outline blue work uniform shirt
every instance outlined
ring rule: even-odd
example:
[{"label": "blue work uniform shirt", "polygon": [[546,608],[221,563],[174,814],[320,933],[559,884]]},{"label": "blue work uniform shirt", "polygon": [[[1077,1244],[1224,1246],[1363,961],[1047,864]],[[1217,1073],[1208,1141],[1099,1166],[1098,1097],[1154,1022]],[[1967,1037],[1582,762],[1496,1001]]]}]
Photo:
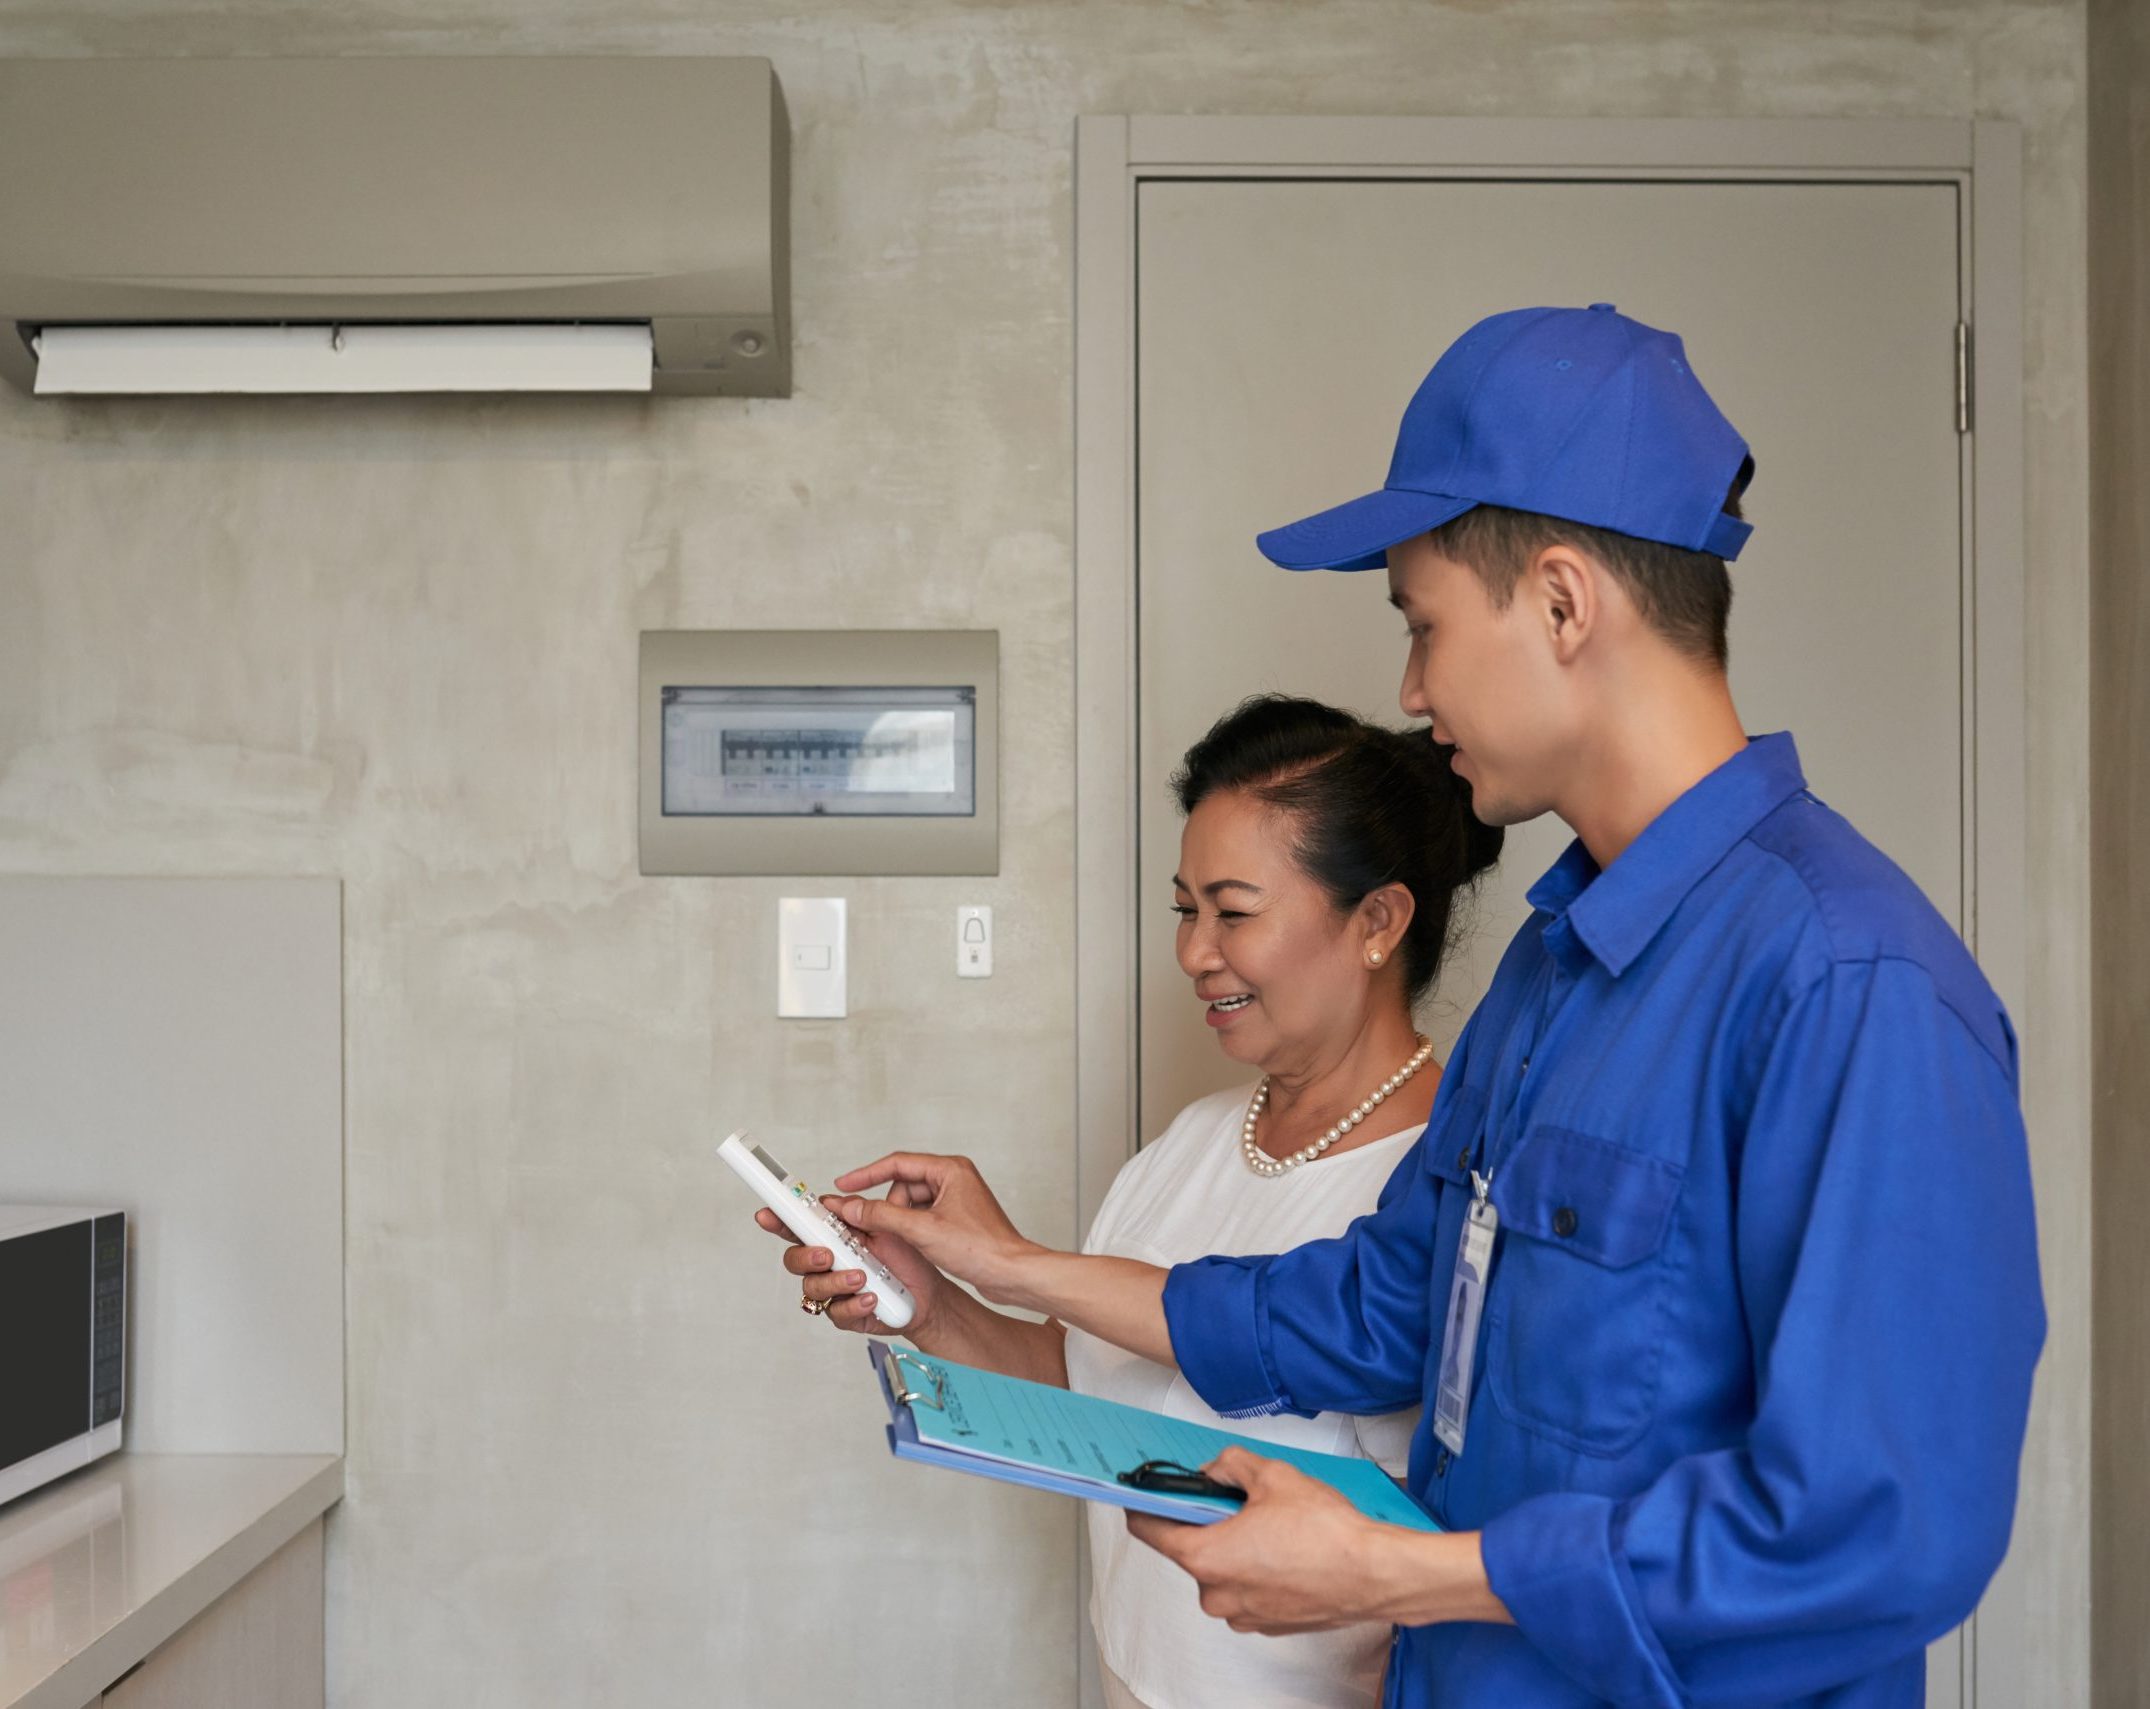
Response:
[{"label": "blue work uniform shirt", "polygon": [[[1194,1389],[1220,1413],[1376,1413],[1425,1402],[1410,1464],[1410,1491],[1445,1528],[1481,1531],[1486,1574],[1516,1626],[1455,1622],[1399,1631],[1385,1701],[1450,1709],[1719,1705],[1895,1709],[1924,1702],[1924,1647],[1968,1615],[2005,1551],[2043,1314],[2014,1037],[2003,1009],[1957,936],[1900,870],[1808,791],[1788,735],[1755,740],[1672,804],[1603,872],[1578,842],[1529,893],[1534,909],[1457,1044],[1425,1132],[1370,1212],[1341,1236],[1268,1258],[1208,1258],[1171,1270],[1163,1297],[1176,1358]],[[1432,1436],[1440,1336],[1473,1170],[1488,1174],[1500,1220],[1463,1453],[1452,1458]]]}]

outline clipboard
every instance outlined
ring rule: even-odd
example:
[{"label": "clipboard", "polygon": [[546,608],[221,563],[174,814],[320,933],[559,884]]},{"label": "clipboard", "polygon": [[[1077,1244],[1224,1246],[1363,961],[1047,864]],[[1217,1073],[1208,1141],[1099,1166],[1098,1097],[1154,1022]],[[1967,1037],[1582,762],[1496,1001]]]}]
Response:
[{"label": "clipboard", "polygon": [[887,1437],[896,1458],[1197,1524],[1215,1523],[1239,1512],[1240,1499],[1132,1486],[1121,1478],[1148,1463],[1173,1462],[1188,1468],[1203,1466],[1227,1445],[1283,1461],[1335,1488],[1370,1518],[1428,1533],[1441,1528],[1373,1461],[1291,1448],[1071,1391],[982,1370],[876,1342],[868,1350],[889,1414]]}]

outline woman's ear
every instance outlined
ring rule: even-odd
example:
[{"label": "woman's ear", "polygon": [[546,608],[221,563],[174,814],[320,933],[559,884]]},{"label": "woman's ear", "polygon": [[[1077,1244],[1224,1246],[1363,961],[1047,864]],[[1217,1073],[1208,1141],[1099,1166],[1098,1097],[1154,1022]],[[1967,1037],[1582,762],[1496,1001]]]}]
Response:
[{"label": "woman's ear", "polygon": [[1378,888],[1362,899],[1355,914],[1356,928],[1362,936],[1362,954],[1369,967],[1380,968],[1395,959],[1415,912],[1415,899],[1407,887],[1394,883]]}]

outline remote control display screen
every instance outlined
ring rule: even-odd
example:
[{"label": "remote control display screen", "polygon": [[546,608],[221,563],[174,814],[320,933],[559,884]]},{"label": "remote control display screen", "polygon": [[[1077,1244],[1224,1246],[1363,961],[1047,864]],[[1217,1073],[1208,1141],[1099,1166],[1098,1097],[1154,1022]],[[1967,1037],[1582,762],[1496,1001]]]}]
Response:
[{"label": "remote control display screen", "polygon": [[787,1178],[787,1171],[759,1146],[751,1147],[754,1158],[780,1180]]}]

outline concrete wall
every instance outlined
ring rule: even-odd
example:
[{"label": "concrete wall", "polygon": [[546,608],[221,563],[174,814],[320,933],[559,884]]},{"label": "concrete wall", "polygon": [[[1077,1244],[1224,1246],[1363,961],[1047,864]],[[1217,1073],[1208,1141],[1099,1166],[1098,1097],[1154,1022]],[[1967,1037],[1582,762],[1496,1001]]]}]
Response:
[{"label": "concrete wall", "polygon": [[2150,13],[2134,0],[2093,0],[2089,8],[2089,346],[2091,351],[2092,837],[2095,1256],[2093,1455],[2094,1695],[2098,1704],[2150,1703],[2150,1528],[2150,1468],[2142,1449],[2150,1437],[2150,1248],[2142,1234],[2150,1209],[2150,859]]},{"label": "concrete wall", "polygon": [[[0,54],[751,52],[776,60],[794,119],[799,395],[762,404],[259,402],[59,407],[0,397],[0,871],[337,873],[347,881],[350,1495],[331,1535],[331,1681],[340,1705],[776,1702],[800,1683],[794,1656],[863,1691],[877,1657],[956,1701],[1069,1703],[1074,1686],[1073,1516],[1043,1500],[931,1486],[885,1468],[856,1347],[806,1332],[707,1153],[713,1129],[745,1119],[818,1168],[904,1141],[976,1154],[1039,1236],[1070,1230],[1070,136],[1079,111],[2007,117],[2028,143],[2032,997],[2023,1017],[2056,1334],[2026,1481],[2025,1558],[1996,1634],[2039,1705],[2087,1700],[2087,1082],[2082,0],[1604,0],[973,4],[958,0],[670,0],[132,4],[122,0],[0,0]],[[850,882],[854,1017],[842,1026],[775,1022],[768,973],[776,882],[643,881],[634,873],[631,693],[638,628],[813,624],[997,626],[1005,639],[1005,871],[997,882]],[[995,980],[959,987],[947,969],[953,904],[991,901],[1002,936]],[[873,1574],[840,1541],[859,1524],[892,1539]],[[818,1532],[784,1540],[786,1499],[818,1509]]]}]

